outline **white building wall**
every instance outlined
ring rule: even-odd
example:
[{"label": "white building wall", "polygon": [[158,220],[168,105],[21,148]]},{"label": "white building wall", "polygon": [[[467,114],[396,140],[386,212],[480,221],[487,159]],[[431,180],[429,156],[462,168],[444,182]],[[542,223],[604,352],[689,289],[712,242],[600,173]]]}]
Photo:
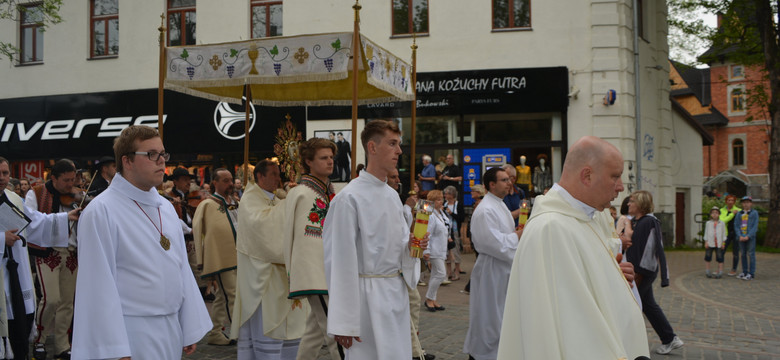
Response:
[{"label": "white building wall", "polygon": [[[491,2],[468,0],[429,1],[429,35],[418,37],[418,72],[566,66],[569,71],[570,99],[566,123],[569,145],[582,136],[591,134],[605,138],[622,150],[626,163],[623,181],[629,185],[636,174],[633,33],[633,0],[532,1],[532,30],[493,32]],[[0,98],[8,98],[155,88],[158,81],[158,29],[165,6],[165,0],[119,0],[120,52],[117,58],[89,60],[89,1],[65,1],[61,11],[64,22],[49,28],[44,37],[44,63],[39,65],[18,66],[4,59],[0,62],[0,82],[13,86],[0,86]],[[652,160],[642,157],[642,188],[654,193],[658,211],[673,212],[675,187],[681,184],[701,184],[700,176],[674,174],[675,148],[673,132],[685,126],[671,116],[669,97],[666,33],[666,8],[663,2],[645,1],[645,39],[640,40],[640,65],[642,134],[652,137]],[[353,0],[284,0],[283,35],[345,31],[353,29]],[[242,40],[250,38],[250,0],[199,0],[197,4],[197,44]],[[361,31],[376,43],[410,61],[412,40],[409,36],[393,37],[391,33],[391,0],[362,0]],[[18,23],[2,19],[0,23],[0,41],[18,43]],[[603,97],[610,88],[617,92],[617,100],[613,106],[602,105]],[[309,135],[324,122],[308,122]],[[631,184],[616,202],[637,186]],[[686,157],[702,159],[691,151]]]}]

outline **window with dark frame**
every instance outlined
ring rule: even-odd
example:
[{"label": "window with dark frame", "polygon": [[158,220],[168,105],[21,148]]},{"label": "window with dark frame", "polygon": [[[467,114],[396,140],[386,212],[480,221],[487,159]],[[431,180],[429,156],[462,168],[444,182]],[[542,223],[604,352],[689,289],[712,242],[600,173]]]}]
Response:
[{"label": "window with dark frame", "polygon": [[733,166],[744,166],[744,142],[740,139],[735,139],[732,144],[732,149],[733,153],[732,156]]},{"label": "window with dark frame", "polygon": [[119,27],[118,0],[92,0],[90,13],[91,21],[91,32],[92,36],[91,47],[91,57],[114,56],[119,54]]},{"label": "window with dark frame", "polygon": [[43,61],[43,24],[44,16],[39,5],[26,5],[24,11],[20,11],[20,54],[19,63],[31,63]]},{"label": "window with dark frame", "polygon": [[280,36],[283,34],[283,6],[282,1],[276,0],[253,0],[251,3],[251,38],[258,38]]},{"label": "window with dark frame", "polygon": [[196,43],[196,0],[168,0],[167,14],[168,20],[168,46],[193,45]]},{"label": "window with dark frame", "polygon": [[531,27],[531,23],[530,0],[493,0],[493,29],[506,29],[529,28]]},{"label": "window with dark frame", "polygon": [[423,34],[429,33],[428,10],[428,0],[392,0],[392,35]]}]

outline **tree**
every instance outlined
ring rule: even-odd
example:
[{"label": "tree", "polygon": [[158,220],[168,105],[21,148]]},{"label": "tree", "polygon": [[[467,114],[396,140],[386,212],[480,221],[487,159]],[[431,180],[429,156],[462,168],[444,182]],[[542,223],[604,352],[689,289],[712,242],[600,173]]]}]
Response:
[{"label": "tree", "polygon": [[[670,6],[678,6],[684,9],[699,10],[723,14],[720,28],[711,34],[700,34],[712,41],[713,56],[726,56],[729,60],[749,66],[758,66],[764,70],[769,84],[768,88],[760,87],[748,95],[748,104],[762,105],[766,111],[771,122],[770,133],[770,151],[769,162],[770,190],[768,226],[764,245],[780,249],[780,42],[780,13],[778,13],[778,0],[669,0]],[[692,28],[682,30],[694,35],[697,30]]]},{"label": "tree", "polygon": [[[63,0],[42,0],[38,2],[32,2],[21,0],[0,0],[0,20],[8,20],[18,22],[23,15],[28,13],[32,7],[28,5],[35,5],[37,17],[37,24],[42,31],[49,25],[57,24],[63,21],[59,14]],[[19,53],[20,49],[10,43],[0,41],[0,54],[6,57],[11,61],[13,61],[14,56]]]}]

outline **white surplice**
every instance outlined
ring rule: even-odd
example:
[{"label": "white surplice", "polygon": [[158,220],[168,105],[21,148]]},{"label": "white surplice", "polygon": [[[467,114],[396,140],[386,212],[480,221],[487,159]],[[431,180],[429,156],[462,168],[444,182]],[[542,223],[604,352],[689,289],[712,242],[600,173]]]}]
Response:
[{"label": "white surplice", "polygon": [[[72,354],[74,359],[107,359],[130,356],[135,359],[181,359],[182,347],[196,343],[213,327],[188,262],[183,234],[177,215],[171,203],[160,196],[154,188],[143,192],[117,173],[108,189],[92,201],[82,214],[79,221],[79,273],[77,279],[74,315]],[[170,242],[170,249],[166,251],[161,245],[159,227]]]},{"label": "white surplice", "polygon": [[[19,264],[17,270],[20,284],[24,300],[26,314],[31,314],[35,313],[35,299],[36,299],[33,282],[27,247],[23,246],[23,242],[20,240],[15,242],[11,248],[14,260]],[[13,307],[11,303],[10,288],[10,279],[7,270],[8,257],[4,256],[5,244],[0,246],[0,266],[2,266],[2,273],[4,277],[5,296],[7,313],[7,319],[10,320],[14,319]],[[22,200],[17,194],[5,188],[4,191],[9,200],[20,210],[24,208]],[[26,229],[21,234],[27,238]],[[3,232],[9,229],[4,229]]]},{"label": "white surplice", "polygon": [[325,221],[323,240],[325,256],[325,269],[330,299],[328,313],[328,335],[359,336],[363,342],[353,342],[352,347],[346,351],[346,359],[394,360],[411,358],[410,313],[407,288],[416,286],[419,276],[419,260],[409,256],[408,241],[410,232],[404,219],[402,207],[397,193],[382,180],[363,170],[359,177],[351,181],[332,201]]},{"label": "white surplice", "polygon": [[[76,231],[70,231],[71,223],[68,218],[68,211],[74,209],[60,206],[60,209],[52,209],[53,212],[48,214],[39,211],[39,206],[35,191],[31,190],[25,195],[24,208],[25,214],[30,218],[31,222],[25,230],[27,234],[27,240],[32,243],[41,247],[68,247],[69,243],[75,243]],[[44,185],[43,192],[47,191]]]},{"label": "white surplice", "polygon": [[518,245],[518,240],[514,227],[514,221],[510,212],[501,199],[488,192],[473,213],[471,220],[472,244],[479,253],[471,275],[469,327],[464,344],[463,351],[478,360],[495,359],[497,350],[509,277],[513,258]]},{"label": "white surplice", "polygon": [[545,195],[536,199],[531,217],[526,226],[513,262],[498,353],[498,359],[634,359],[639,356],[649,356],[646,330],[641,311],[614,256],[618,248],[612,219],[607,212],[599,212],[591,208],[592,215],[588,214],[582,205],[557,185]]}]

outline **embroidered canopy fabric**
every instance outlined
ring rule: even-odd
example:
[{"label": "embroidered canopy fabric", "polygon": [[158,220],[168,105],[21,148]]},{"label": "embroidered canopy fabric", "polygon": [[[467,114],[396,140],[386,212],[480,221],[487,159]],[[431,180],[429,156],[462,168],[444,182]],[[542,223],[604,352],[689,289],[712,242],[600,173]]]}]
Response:
[{"label": "embroidered canopy fabric", "polygon": [[[251,84],[253,103],[270,106],[315,105],[350,105],[352,101],[352,52],[353,32],[345,32],[287,37],[276,37],[207,45],[171,47],[166,48],[166,65],[165,88],[209,99],[240,104],[244,93],[244,84]],[[358,76],[358,104],[365,104],[402,100],[411,101],[413,96],[411,85],[411,66],[388,51],[361,35]]]}]

